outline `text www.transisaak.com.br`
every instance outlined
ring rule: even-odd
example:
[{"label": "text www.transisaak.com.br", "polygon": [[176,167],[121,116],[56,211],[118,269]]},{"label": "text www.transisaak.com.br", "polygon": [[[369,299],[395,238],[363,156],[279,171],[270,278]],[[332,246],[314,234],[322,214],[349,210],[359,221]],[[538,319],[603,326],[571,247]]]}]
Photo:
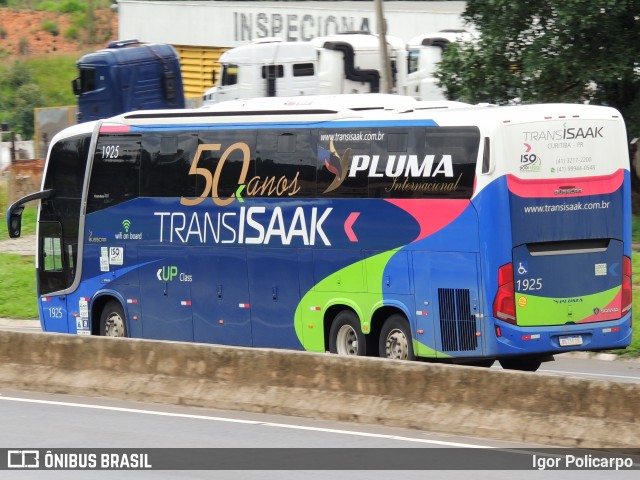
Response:
[{"label": "text www.transisaak.com.br", "polygon": [[594,210],[609,209],[611,201],[600,201],[598,202],[590,202],[588,203],[578,202],[567,204],[561,204],[528,206],[524,207],[524,213],[543,213],[566,212],[590,210]]},{"label": "text www.transisaak.com.br", "polygon": [[320,135],[321,141],[368,141],[372,140],[376,141],[383,140],[385,134],[382,132],[366,132],[360,131],[358,132],[339,132],[328,134],[324,134]]}]

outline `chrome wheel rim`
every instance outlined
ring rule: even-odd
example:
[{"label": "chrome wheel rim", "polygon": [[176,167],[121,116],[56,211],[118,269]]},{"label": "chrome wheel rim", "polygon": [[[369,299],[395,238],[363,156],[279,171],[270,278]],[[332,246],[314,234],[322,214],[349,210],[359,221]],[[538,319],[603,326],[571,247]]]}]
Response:
[{"label": "chrome wheel rim", "polygon": [[387,335],[385,352],[387,358],[404,360],[408,359],[409,351],[408,339],[402,331],[398,329],[394,329]]},{"label": "chrome wheel rim", "polygon": [[124,321],[122,317],[116,313],[111,313],[107,318],[105,324],[105,336],[120,337],[124,337]]},{"label": "chrome wheel rim", "polygon": [[337,353],[341,355],[358,355],[358,345],[357,334],[354,328],[349,325],[344,325],[338,330],[336,345],[337,349]]}]

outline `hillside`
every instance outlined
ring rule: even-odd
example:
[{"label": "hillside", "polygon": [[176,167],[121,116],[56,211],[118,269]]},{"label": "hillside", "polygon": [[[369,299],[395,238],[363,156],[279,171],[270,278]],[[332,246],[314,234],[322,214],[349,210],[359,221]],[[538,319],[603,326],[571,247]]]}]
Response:
[{"label": "hillside", "polygon": [[109,9],[102,9],[94,11],[94,34],[88,39],[87,27],[89,23],[85,15],[78,12],[64,13],[45,11],[19,10],[0,8],[0,59],[47,55],[58,53],[77,53],[96,49],[104,46],[110,41],[118,38],[117,14]]}]

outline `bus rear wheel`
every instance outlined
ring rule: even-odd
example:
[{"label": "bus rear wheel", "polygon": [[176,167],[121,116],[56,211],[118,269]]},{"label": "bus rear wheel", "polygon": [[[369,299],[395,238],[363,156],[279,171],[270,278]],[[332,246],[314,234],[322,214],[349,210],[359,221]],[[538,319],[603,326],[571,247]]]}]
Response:
[{"label": "bus rear wheel", "polygon": [[105,305],[101,313],[100,322],[100,336],[125,337],[127,336],[124,312],[121,304],[115,300],[110,300]]},{"label": "bus rear wheel", "polygon": [[380,357],[403,360],[415,360],[410,328],[408,322],[404,316],[398,314],[394,314],[387,319],[383,325],[380,336],[379,345],[379,351]]},{"label": "bus rear wheel", "polygon": [[331,326],[329,339],[330,349],[331,353],[342,355],[366,356],[366,339],[360,328],[360,321],[356,314],[351,311],[345,310],[338,313]]}]

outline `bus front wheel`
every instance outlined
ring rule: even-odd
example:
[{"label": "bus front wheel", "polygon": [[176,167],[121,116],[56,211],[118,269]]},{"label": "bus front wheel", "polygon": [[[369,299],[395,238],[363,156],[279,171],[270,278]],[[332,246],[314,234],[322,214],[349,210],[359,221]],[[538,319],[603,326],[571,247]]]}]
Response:
[{"label": "bus front wheel", "polygon": [[366,339],[360,328],[360,321],[356,314],[350,311],[345,310],[340,312],[336,317],[331,325],[329,342],[330,346],[330,352],[336,354],[345,355],[366,356]]},{"label": "bus front wheel", "polygon": [[383,325],[380,336],[379,347],[379,351],[380,357],[403,360],[415,360],[410,328],[408,322],[404,316],[398,314],[394,314],[387,319]]},{"label": "bus front wheel", "polygon": [[124,337],[127,336],[124,312],[121,304],[115,300],[110,300],[105,305],[101,313],[100,322],[100,336]]}]

